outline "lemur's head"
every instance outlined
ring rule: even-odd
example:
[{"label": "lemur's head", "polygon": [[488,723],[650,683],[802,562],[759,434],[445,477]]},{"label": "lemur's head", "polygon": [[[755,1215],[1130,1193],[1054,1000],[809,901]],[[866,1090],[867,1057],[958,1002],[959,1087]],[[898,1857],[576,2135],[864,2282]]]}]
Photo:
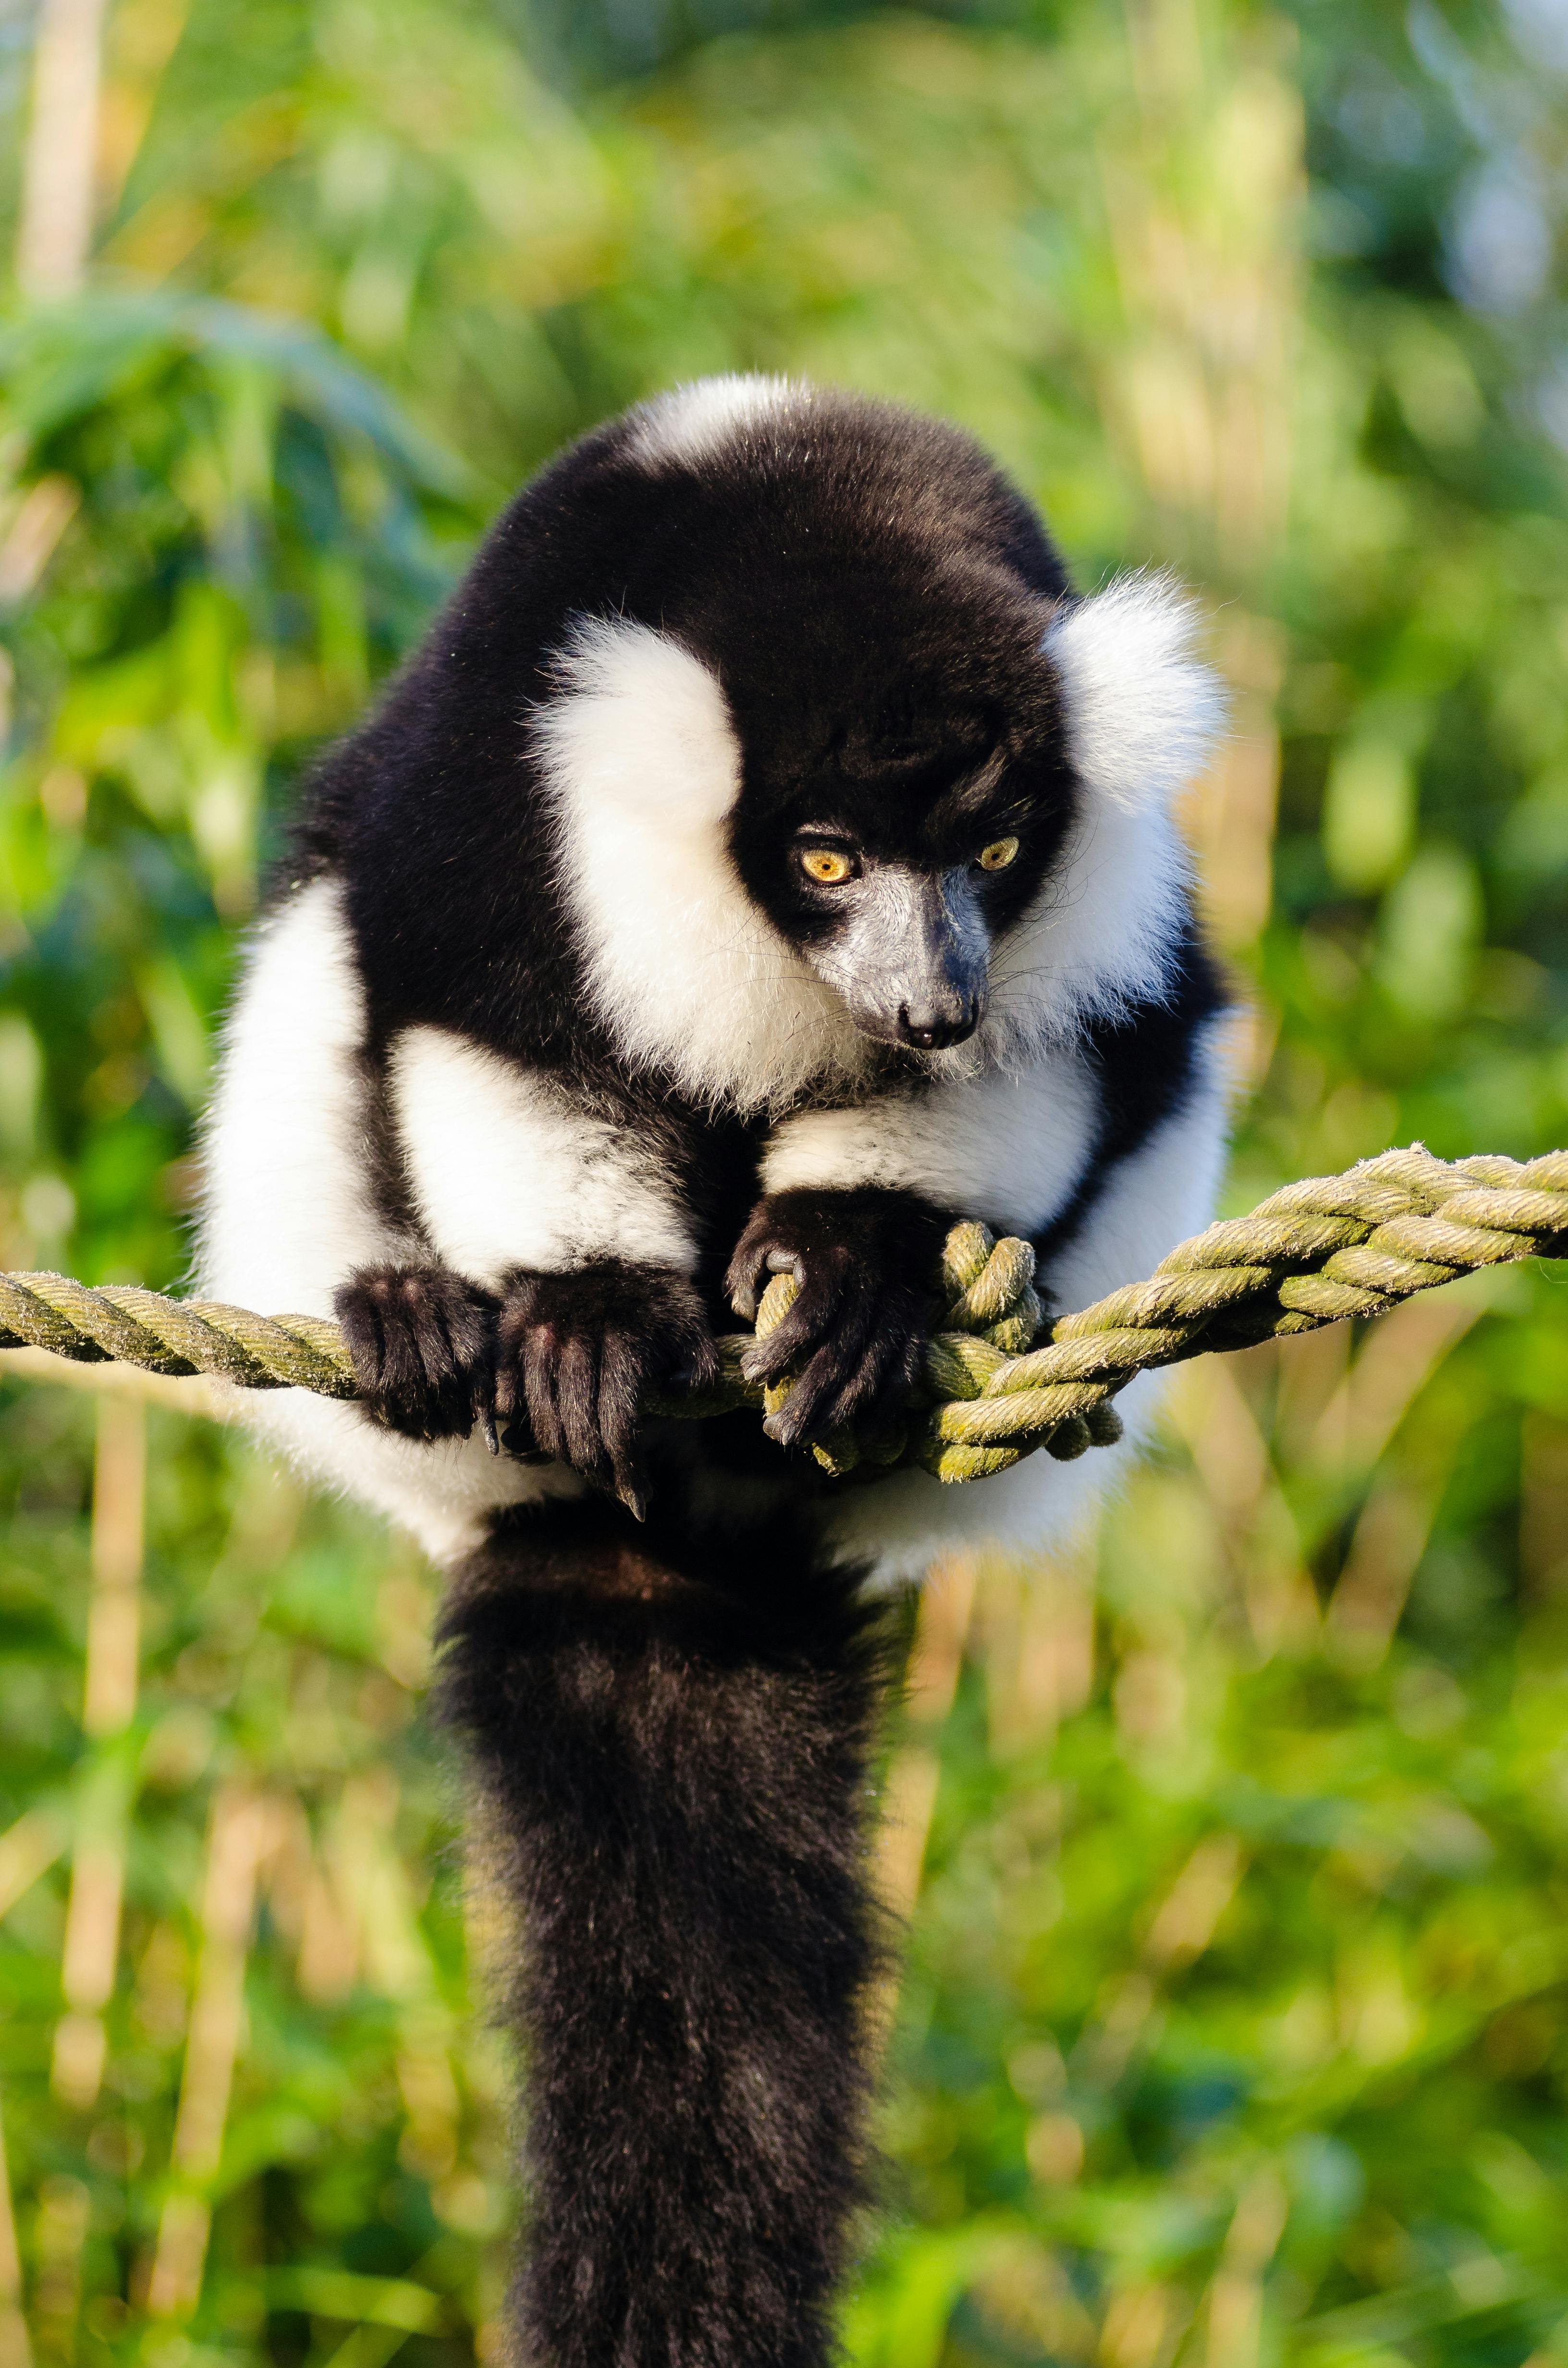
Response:
[{"label": "lemur's head", "polygon": [[1053,609],[1026,588],[954,568],[915,583],[895,552],[881,570],[850,577],[835,597],[801,599],[761,667],[746,661],[757,640],[733,613],[720,634],[722,667],[741,749],[741,785],[728,819],[731,853],[746,890],[815,975],[835,993],[862,1036],[928,1053],[971,1038],[987,1013],[994,948],[1030,908],[1060,857],[1074,805],[1056,679],[1041,651]]},{"label": "lemur's head", "polygon": [[710,1098],[747,1108],[786,1100],[812,1078],[890,1057],[946,1067],[994,1058],[1160,986],[1188,916],[1186,861],[1167,809],[1209,741],[1218,709],[1212,679],[1191,657],[1189,608],[1164,579],[1133,576],[1080,600],[1035,515],[967,438],[888,407],[764,380],[727,380],[681,391],[604,432],[605,473],[635,472],[638,514],[610,603],[576,620],[535,726],[562,816],[562,868],[593,996],[624,1051]]}]

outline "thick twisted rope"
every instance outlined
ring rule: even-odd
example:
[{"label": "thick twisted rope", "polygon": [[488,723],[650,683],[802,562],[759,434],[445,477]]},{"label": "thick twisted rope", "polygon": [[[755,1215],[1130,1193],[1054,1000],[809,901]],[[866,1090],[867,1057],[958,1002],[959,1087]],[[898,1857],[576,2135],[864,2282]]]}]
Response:
[{"label": "thick twisted rope", "polygon": [[[1343,1175],[1290,1184],[1243,1218],[1220,1223],[1175,1249],[1150,1277],[1056,1322],[1035,1347],[1042,1319],[1030,1245],[968,1223],[952,1229],[940,1281],[946,1308],[926,1348],[922,1403],[895,1431],[870,1438],[838,1432],[812,1451],[828,1472],[868,1477],[915,1462],[950,1483],[996,1473],[1040,1447],[1062,1461],[1121,1436],[1113,1397],[1141,1371],[1383,1311],[1410,1296],[1494,1263],[1568,1255],[1568,1151],[1522,1163],[1484,1156],[1446,1165],[1416,1146],[1364,1162]],[[81,1362],[122,1361],[165,1376],[207,1373],[244,1389],[299,1387],[342,1400],[358,1395],[348,1354],[336,1324],[303,1315],[268,1317],[219,1304],[175,1300],[138,1287],[91,1288],[52,1273],[0,1275],[0,1349],[30,1345]],[[651,1412],[696,1417],[748,1405],[777,1411],[790,1383],[751,1384],[740,1367],[749,1335],[722,1340],[722,1380],[713,1391],[657,1400]],[[781,1319],[796,1292],[792,1278],[775,1276],[763,1297],[756,1326],[764,1334]]]}]

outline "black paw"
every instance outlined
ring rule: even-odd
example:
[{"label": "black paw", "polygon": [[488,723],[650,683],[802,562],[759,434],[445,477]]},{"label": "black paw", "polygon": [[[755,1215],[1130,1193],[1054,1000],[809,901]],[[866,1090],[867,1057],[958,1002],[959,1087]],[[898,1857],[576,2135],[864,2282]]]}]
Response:
[{"label": "black paw", "polygon": [[427,1441],[469,1435],[476,1421],[490,1433],[490,1380],[495,1301],[448,1268],[434,1265],[361,1267],[335,1294],[335,1308],[348,1347],[361,1401],[375,1420],[403,1435]]},{"label": "black paw", "polygon": [[790,1191],[764,1199],[754,1211],[730,1265],[727,1283],[736,1313],[754,1319],[767,1274],[789,1271],[800,1285],[799,1294],[780,1324],[746,1351],[744,1362],[748,1378],[767,1383],[797,1374],[785,1405],[767,1420],[767,1431],[782,1444],[793,1445],[863,1417],[874,1428],[892,1422],[920,1374],[922,1353],[937,1306],[941,1247],[951,1219],[914,1194],[871,1188]]},{"label": "black paw", "polygon": [[709,1385],[719,1377],[719,1358],[699,1294],[687,1280],[667,1269],[608,1260],[562,1274],[519,1271],[509,1278],[497,1321],[494,1405],[504,1443],[512,1452],[533,1450],[571,1466],[595,1486],[618,1497],[641,1520],[646,1505],[646,1479],[637,1451],[637,1430],[647,1394],[661,1387]]}]

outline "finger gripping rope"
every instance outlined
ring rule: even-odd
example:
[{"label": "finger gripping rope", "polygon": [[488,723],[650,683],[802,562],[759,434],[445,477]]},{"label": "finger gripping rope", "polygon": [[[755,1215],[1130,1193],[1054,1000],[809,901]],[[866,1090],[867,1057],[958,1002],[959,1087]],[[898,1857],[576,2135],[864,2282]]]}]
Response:
[{"label": "finger gripping rope", "polygon": [[[1288,1185],[1244,1218],[1221,1222],[1174,1250],[1151,1276],[1055,1323],[1043,1344],[1031,1246],[965,1222],[949,1235],[940,1276],[942,1312],[926,1349],[922,1400],[894,1429],[875,1435],[839,1430],[812,1447],[829,1474],[863,1480],[915,1462],[947,1483],[995,1474],[1038,1448],[1064,1462],[1121,1436],[1113,1397],[1138,1372],[1210,1350],[1231,1349],[1386,1308],[1478,1268],[1536,1255],[1568,1256],[1568,1151],[1521,1163],[1487,1155],[1448,1165],[1417,1147],[1392,1152],[1336,1176]],[[28,1345],[83,1362],[119,1360],[162,1375],[208,1374],[244,1389],[297,1387],[343,1400],[358,1395],[339,1326],[319,1316],[277,1316],[119,1285],[95,1290],[58,1274],[0,1274],[0,1349]],[[782,1406],[791,1383],[751,1384],[740,1368],[747,1335],[722,1340],[722,1380],[704,1394],[657,1399],[649,1411],[691,1418],[751,1405],[769,1414]],[[758,1310],[757,1333],[771,1331],[796,1296],[793,1277],[772,1278]]]}]

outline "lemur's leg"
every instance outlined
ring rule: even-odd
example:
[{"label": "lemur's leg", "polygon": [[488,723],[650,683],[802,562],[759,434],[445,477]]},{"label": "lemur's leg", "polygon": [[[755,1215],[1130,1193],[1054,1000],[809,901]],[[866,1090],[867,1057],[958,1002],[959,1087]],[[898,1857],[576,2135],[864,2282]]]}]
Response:
[{"label": "lemur's leg", "polygon": [[692,1271],[697,1262],[691,1224],[665,1165],[634,1127],[581,1110],[559,1087],[450,1032],[421,1027],[398,1039],[388,1060],[389,1094],[417,1221],[443,1263],[356,1276],[339,1305],[365,1392],[382,1418],[427,1438],[493,1420],[507,1452],[558,1461],[641,1510],[645,1488],[634,1445],[641,1410],[653,1388],[715,1378],[718,1357]]},{"label": "lemur's leg", "polygon": [[[338,881],[326,873],[306,882],[260,924],[227,1030],[224,1062],[201,1144],[204,1196],[197,1279],[202,1295],[265,1312],[346,1317],[366,1399],[356,1406],[294,1391],[239,1394],[234,1412],[310,1471],[394,1516],[441,1559],[473,1544],[492,1507],[572,1485],[562,1474],[529,1473],[462,1440],[473,1412],[469,1388],[480,1359],[481,1278],[442,1269],[414,1215],[386,1186],[397,1180],[379,1079],[366,1059],[367,1002]],[[418,1290],[357,1294],[345,1305],[337,1295],[354,1276],[412,1279]]]},{"label": "lemur's leg", "polygon": [[[1075,1311],[1125,1284],[1145,1278],[1179,1242],[1199,1232],[1212,1217],[1225,1161],[1231,1090],[1222,1053],[1223,1019],[1208,1024],[1195,1038],[1185,1091],[1166,1115],[1119,1159],[1097,1172],[1096,1188],[1064,1233],[1048,1240],[1040,1280],[1057,1309]],[[1132,1391],[1152,1400],[1164,1386],[1164,1377],[1148,1373],[1131,1385]]]},{"label": "lemur's leg", "polygon": [[335,1292],[355,1269],[418,1258],[421,1244],[378,1205],[369,1156],[369,1087],[362,1057],[367,1012],[338,883],[325,876],[307,883],[261,924],[228,1026],[222,1071],[202,1136],[203,1203],[198,1273],[206,1294],[268,1313],[332,1314]]}]

